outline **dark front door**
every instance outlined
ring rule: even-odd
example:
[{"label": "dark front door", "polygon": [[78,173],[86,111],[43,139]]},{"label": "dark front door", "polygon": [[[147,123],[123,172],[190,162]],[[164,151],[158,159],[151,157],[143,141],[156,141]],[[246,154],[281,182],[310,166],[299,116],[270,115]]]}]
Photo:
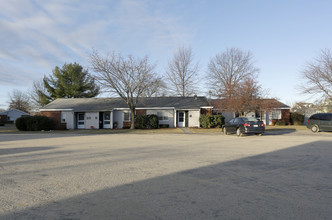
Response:
[{"label": "dark front door", "polygon": [[104,127],[103,118],[104,120],[104,113],[103,112],[99,112],[99,129],[103,129]]}]

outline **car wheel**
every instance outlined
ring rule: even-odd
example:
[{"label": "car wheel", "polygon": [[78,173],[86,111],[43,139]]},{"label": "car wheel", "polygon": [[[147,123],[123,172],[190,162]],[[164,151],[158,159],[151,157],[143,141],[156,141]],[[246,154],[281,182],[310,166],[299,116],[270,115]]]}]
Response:
[{"label": "car wheel", "polygon": [[226,135],[228,134],[227,130],[224,126],[223,130],[223,134]]},{"label": "car wheel", "polygon": [[318,125],[314,125],[312,126],[311,127],[311,131],[315,133],[319,132],[319,128]]},{"label": "car wheel", "polygon": [[240,129],[239,127],[236,131],[237,136],[241,137],[243,134]]}]

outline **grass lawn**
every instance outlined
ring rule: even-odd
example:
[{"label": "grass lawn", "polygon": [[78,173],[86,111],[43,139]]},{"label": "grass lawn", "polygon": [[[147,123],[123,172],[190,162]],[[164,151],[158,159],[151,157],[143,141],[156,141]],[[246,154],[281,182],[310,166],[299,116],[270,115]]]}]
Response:
[{"label": "grass lawn", "polygon": [[268,126],[267,125],[266,130],[293,130],[300,131],[307,130],[306,126],[302,125],[295,125],[283,126],[279,126],[275,125],[277,126]]},{"label": "grass lawn", "polygon": [[221,128],[205,128],[207,129],[203,128],[188,128],[194,133],[219,133],[221,132]]},{"label": "grass lawn", "polygon": [[19,132],[17,128],[16,128],[14,124],[5,124],[4,126],[0,126],[0,133],[15,132]]}]

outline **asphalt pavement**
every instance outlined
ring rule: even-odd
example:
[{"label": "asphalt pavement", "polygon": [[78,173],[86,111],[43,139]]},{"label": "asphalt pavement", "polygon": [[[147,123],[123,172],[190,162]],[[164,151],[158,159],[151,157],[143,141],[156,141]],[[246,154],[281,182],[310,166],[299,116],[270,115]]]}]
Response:
[{"label": "asphalt pavement", "polygon": [[332,133],[313,134],[308,131],[291,131],[285,132],[271,131],[260,137],[256,136],[237,137],[236,135],[208,134],[59,134],[48,133],[16,134],[0,134],[0,219],[256,219],[332,219]]}]

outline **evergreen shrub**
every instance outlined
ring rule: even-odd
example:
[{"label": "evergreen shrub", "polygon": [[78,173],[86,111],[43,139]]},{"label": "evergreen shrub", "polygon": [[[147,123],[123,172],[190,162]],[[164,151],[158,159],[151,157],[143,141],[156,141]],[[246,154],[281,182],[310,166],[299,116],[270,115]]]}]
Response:
[{"label": "evergreen shrub", "polygon": [[135,128],[138,129],[144,129],[148,128],[149,129],[157,129],[159,126],[159,120],[157,115],[137,115],[135,118]]},{"label": "evergreen shrub", "polygon": [[27,116],[19,118],[18,118],[15,123],[18,130],[19,129],[21,131],[36,131],[47,130],[51,130],[55,129],[55,124],[53,120],[52,119],[45,116]]}]

